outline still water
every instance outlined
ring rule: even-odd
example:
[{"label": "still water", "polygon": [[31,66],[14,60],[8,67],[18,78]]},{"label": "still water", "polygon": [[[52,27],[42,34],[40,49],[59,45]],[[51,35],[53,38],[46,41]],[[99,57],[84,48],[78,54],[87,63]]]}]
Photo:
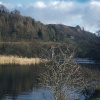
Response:
[{"label": "still water", "polygon": [[[41,88],[38,85],[38,77],[41,70],[41,68],[37,65],[24,66],[14,65],[0,65],[0,100],[45,100],[47,99],[48,100],[53,100],[53,96],[51,92],[49,90]],[[45,99],[45,96],[47,98]],[[92,66],[94,66],[93,64]]]},{"label": "still water", "polygon": [[30,66],[26,66],[12,65],[1,65],[0,68],[0,100],[40,100],[38,99],[32,99],[36,96],[33,95],[37,95],[38,87],[38,81],[37,81],[39,70],[38,66],[33,66],[35,65]]}]

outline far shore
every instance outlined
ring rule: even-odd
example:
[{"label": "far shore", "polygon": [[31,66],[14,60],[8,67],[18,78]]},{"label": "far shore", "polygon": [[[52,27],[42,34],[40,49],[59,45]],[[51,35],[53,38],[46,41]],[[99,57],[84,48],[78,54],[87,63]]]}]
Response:
[{"label": "far shore", "polygon": [[38,64],[44,61],[42,60],[44,59],[38,58],[29,58],[25,57],[13,56],[12,55],[8,56],[4,55],[0,55],[0,64],[4,65],[5,64],[14,64],[25,65]]}]

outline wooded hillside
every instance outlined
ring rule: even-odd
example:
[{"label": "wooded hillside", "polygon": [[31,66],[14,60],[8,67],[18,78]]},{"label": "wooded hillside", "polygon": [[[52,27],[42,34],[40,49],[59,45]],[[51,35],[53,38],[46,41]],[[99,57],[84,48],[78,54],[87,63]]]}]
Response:
[{"label": "wooded hillside", "polygon": [[[41,53],[38,48],[43,47],[43,42],[44,44],[45,42],[62,43],[73,44],[77,46],[77,51],[76,56],[79,57],[87,57],[91,58],[100,59],[100,38],[94,34],[84,30],[86,29],[82,28],[78,25],[76,27],[61,25],[63,24],[50,24],[46,25],[30,17],[22,16],[18,10],[13,10],[15,11],[9,12],[2,4],[0,7],[0,54],[15,54],[24,56],[31,55],[29,56],[37,55],[32,51],[38,50],[38,53],[36,54],[41,54]],[[35,45],[38,47],[36,48],[35,48],[31,45]],[[50,48],[51,45],[47,44],[47,45]],[[36,44],[42,45],[40,47],[37,45]],[[28,51],[24,51],[28,49],[31,49]],[[41,42],[42,44],[40,44]],[[18,44],[19,43],[21,44]],[[25,48],[22,48],[23,47]],[[29,53],[26,53],[27,52]],[[32,54],[33,53],[35,54]]]}]

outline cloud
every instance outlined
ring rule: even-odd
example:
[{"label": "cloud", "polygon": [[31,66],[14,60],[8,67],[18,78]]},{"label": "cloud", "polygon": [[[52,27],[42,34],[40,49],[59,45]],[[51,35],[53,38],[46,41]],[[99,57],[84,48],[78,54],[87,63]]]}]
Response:
[{"label": "cloud", "polygon": [[39,8],[45,8],[46,6],[46,4],[45,3],[41,1],[36,1],[38,2],[34,3],[34,7]]},{"label": "cloud", "polygon": [[18,4],[17,7],[22,8],[23,8],[23,5],[22,4]]},{"label": "cloud", "polygon": [[100,20],[100,1],[96,1],[92,0],[92,1],[88,3],[87,7],[86,7],[82,17],[83,22],[83,26],[85,26],[87,30],[97,31],[95,30],[98,30],[96,28],[99,23],[98,23]]},{"label": "cloud", "polygon": [[10,4],[8,3],[4,3],[0,1],[0,5],[4,5],[7,9],[11,10],[15,8],[15,5]]},{"label": "cloud", "polygon": [[[67,25],[73,26],[80,25],[80,26],[85,28],[87,30],[94,32],[96,28],[96,26],[100,20],[99,17],[100,19],[100,1],[98,0],[90,0],[87,2],[77,2],[80,0],[68,0],[64,1],[64,0],[60,2],[61,1],[57,1],[53,0],[47,2],[42,0],[40,1],[36,1],[32,3],[26,5],[20,4],[13,5],[9,4],[5,4],[5,6],[11,10],[16,9],[18,9],[21,13],[22,15],[26,16],[30,16],[39,21],[43,22],[44,24],[55,23],[53,24],[61,23]],[[1,1],[0,3],[2,3]]]},{"label": "cloud", "polygon": [[0,5],[4,3],[0,2]]},{"label": "cloud", "polygon": [[50,6],[54,6],[54,7],[58,5],[59,3],[59,1],[54,1],[49,3]]}]

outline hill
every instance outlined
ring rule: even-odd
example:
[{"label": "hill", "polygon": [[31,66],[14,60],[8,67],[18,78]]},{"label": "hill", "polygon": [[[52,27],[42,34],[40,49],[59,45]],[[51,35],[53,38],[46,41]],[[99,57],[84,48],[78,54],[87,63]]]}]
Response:
[{"label": "hill", "polygon": [[9,11],[2,5],[0,8],[1,9],[0,12],[0,41],[15,41],[13,42],[20,41],[33,41],[37,39],[39,39],[45,41],[54,41],[58,42],[65,41],[68,39],[73,39],[78,42],[85,39],[86,40],[91,38],[95,38],[96,36],[93,34],[84,30],[85,29],[81,29],[81,27],[77,25],[76,27],[72,27],[59,24],[53,24],[45,25],[40,22],[34,20],[33,18],[29,17],[21,16],[19,11],[15,10],[11,12],[7,12]]}]

